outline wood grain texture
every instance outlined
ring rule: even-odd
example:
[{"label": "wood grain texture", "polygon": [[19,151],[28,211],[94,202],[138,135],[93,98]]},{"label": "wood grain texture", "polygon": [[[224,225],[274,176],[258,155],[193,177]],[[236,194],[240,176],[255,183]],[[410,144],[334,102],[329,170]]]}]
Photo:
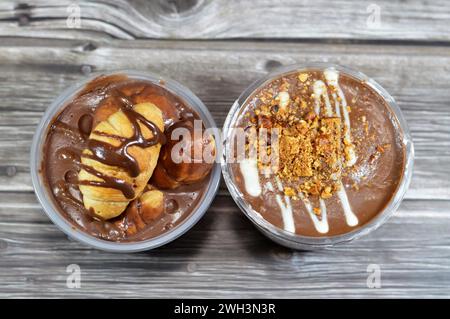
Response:
[{"label": "wood grain texture", "polygon": [[[66,28],[69,0],[2,0],[0,4],[0,297],[228,297],[261,298],[406,297],[437,298],[450,297],[450,94],[450,1],[394,0],[375,1],[381,10],[381,23],[379,29],[367,25],[368,7],[373,1],[317,1],[271,0],[243,1],[213,0],[119,0],[81,1],[81,29]],[[156,72],[184,83],[203,100],[220,126],[233,102],[250,83],[279,65],[323,61],[345,65],[364,72],[380,83],[395,97],[408,121],[416,147],[415,171],[411,186],[398,212],[377,231],[352,243],[314,252],[295,252],[272,243],[257,231],[238,209],[222,183],[218,195],[203,219],[190,231],[175,242],[150,252],[121,255],[97,251],[67,239],[45,215],[32,192],[29,170],[29,148],[35,129],[44,111],[59,93],[68,86],[97,72],[126,69]],[[66,266],[78,263],[82,272],[81,289],[66,288]],[[381,269],[382,289],[369,289],[366,284],[368,264],[378,264]]]},{"label": "wood grain texture", "polygon": [[[248,1],[228,0],[135,0],[77,1],[80,6],[81,24],[79,28],[71,29],[67,28],[67,17],[75,12],[70,7],[74,0],[3,0],[0,4],[0,35],[77,38],[82,34],[93,38],[110,37],[124,39],[147,38],[194,39],[228,38],[317,39],[365,40],[437,41],[450,41],[450,3],[444,0],[434,1],[410,0],[398,1],[380,0],[376,1],[368,0],[361,1],[343,0],[312,0],[308,1],[288,0],[277,1],[267,0]],[[379,11],[379,20],[375,17]]]},{"label": "wood grain texture", "polygon": [[[7,79],[8,85],[0,88],[0,148],[1,152],[0,191],[31,191],[28,163],[30,142],[42,113],[60,91],[77,80],[85,78],[92,74],[82,74],[86,67],[98,73],[118,69],[132,69],[153,71],[175,79],[187,85],[201,98],[210,109],[220,127],[232,103],[249,84],[270,70],[276,65],[308,62],[320,60],[349,66],[368,74],[379,82],[395,97],[403,111],[411,129],[416,149],[415,173],[407,199],[450,199],[450,116],[448,83],[450,83],[450,48],[440,47],[359,45],[311,44],[282,44],[282,50],[272,43],[242,42],[219,42],[115,41],[87,43],[68,40],[24,40],[18,41],[5,39],[0,46],[0,77]],[[95,46],[95,50],[84,51],[85,46]]]},{"label": "wood grain texture", "polygon": [[[272,43],[234,42],[204,42],[114,41],[95,43],[67,40],[4,39],[0,46],[0,76],[6,85],[0,87],[0,268],[0,296],[29,297],[43,296],[94,297],[205,297],[213,294],[217,297],[437,297],[450,296],[450,236],[449,148],[450,144],[449,72],[450,49],[445,47],[409,47],[365,45],[283,44],[282,51]],[[275,245],[258,233],[239,211],[222,185],[219,195],[203,220],[190,232],[175,242],[155,251],[131,255],[118,255],[95,251],[69,240],[48,220],[31,192],[28,159],[30,141],[42,113],[60,91],[75,81],[87,77],[81,70],[87,65],[97,72],[127,68],[154,71],[183,82],[203,99],[220,125],[233,101],[248,84],[277,65],[317,60],[320,55],[322,60],[348,65],[369,74],[381,83],[396,97],[408,120],[415,140],[417,153],[415,174],[411,188],[398,214],[379,230],[367,237],[336,249],[314,252],[293,252]],[[82,267],[82,288],[74,291],[65,287],[65,267],[73,262]],[[382,270],[383,288],[374,290],[366,287],[367,265],[379,264]],[[87,45],[95,50],[83,50]]]}]

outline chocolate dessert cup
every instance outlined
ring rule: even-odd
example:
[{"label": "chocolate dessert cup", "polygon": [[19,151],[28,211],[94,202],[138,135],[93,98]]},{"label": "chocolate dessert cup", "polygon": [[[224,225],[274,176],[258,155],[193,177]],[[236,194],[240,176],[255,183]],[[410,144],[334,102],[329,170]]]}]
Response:
[{"label": "chocolate dessert cup", "polygon": [[[209,207],[217,191],[220,179],[220,168],[216,161],[204,165],[201,161],[187,164],[174,163],[169,157],[175,142],[169,138],[176,128],[182,128],[192,133],[194,123],[199,121],[202,131],[217,127],[205,105],[188,89],[175,81],[148,72],[118,71],[107,74],[96,75],[75,84],[63,92],[46,111],[38,127],[32,143],[30,164],[32,180],[36,195],[49,218],[69,237],[98,249],[116,252],[136,252],[156,248],[176,239],[196,224]],[[195,135],[186,145],[193,149],[219,140],[215,131],[206,139],[203,134],[197,142]]]},{"label": "chocolate dessert cup", "polygon": [[352,240],[372,231],[385,222],[398,208],[411,180],[414,152],[413,145],[407,125],[394,99],[377,83],[363,74],[337,65],[318,63],[307,65],[295,65],[284,67],[255,82],[244,91],[232,107],[224,124],[223,135],[222,171],[228,188],[235,202],[260,231],[279,244],[296,249],[311,249],[327,247]]}]

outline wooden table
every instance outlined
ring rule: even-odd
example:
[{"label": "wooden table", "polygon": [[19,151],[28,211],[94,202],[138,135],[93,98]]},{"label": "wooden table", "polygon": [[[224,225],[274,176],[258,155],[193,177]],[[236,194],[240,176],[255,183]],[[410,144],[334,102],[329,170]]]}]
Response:
[{"label": "wooden table", "polygon": [[[294,297],[450,297],[450,2],[413,0],[330,1],[260,0],[256,1],[200,0],[139,0],[79,1],[55,0],[21,1],[1,0],[0,5],[0,297]],[[30,180],[29,167],[30,143],[37,124],[46,108],[65,87],[91,73],[119,69],[149,70],[168,76],[189,86],[207,105],[220,126],[232,103],[250,83],[267,72],[281,65],[311,61],[328,61],[358,69],[376,79],[396,98],[410,126],[416,147],[415,171],[411,186],[399,211],[379,230],[353,243],[315,252],[295,252],[272,243],[257,231],[237,208],[223,183],[213,204],[201,221],[183,237],[164,247],[144,253],[122,255],[97,251],[71,241],[49,221],[35,198]],[[81,268],[81,288],[69,289],[66,285],[68,264],[78,264]],[[366,285],[373,264],[381,268],[381,289],[371,289]],[[80,26],[76,18],[79,7],[81,16]]]}]

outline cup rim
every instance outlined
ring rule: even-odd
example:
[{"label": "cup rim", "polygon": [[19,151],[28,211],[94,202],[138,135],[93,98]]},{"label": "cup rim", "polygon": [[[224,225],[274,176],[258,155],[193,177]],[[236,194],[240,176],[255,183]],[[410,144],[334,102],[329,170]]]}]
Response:
[{"label": "cup rim", "polygon": [[[214,165],[209,178],[209,184],[200,201],[197,208],[179,224],[173,228],[153,238],[134,242],[117,242],[104,240],[91,235],[75,226],[65,217],[60,213],[51,196],[50,192],[45,185],[41,172],[42,156],[42,147],[47,135],[49,124],[54,118],[67,104],[88,83],[100,76],[107,76],[119,74],[123,74],[132,79],[145,80],[162,87],[180,98],[197,112],[207,128],[216,128],[217,126],[207,107],[191,90],[178,82],[167,77],[152,72],[122,69],[106,72],[97,72],[86,78],[75,82],[58,95],[46,110],[39,123],[32,141],[30,156],[30,167],[32,184],[37,198],[46,214],[55,225],[69,237],[91,247],[110,252],[138,252],[153,249],[164,245],[178,238],[194,226],[204,215],[214,199],[218,189],[221,177],[218,160]],[[214,132],[216,142],[221,140]]]},{"label": "cup rim", "polygon": [[[221,167],[225,183],[233,199],[244,214],[260,231],[273,240],[291,248],[306,249],[326,248],[334,245],[351,241],[372,232],[388,220],[398,208],[411,182],[414,160],[414,146],[408,126],[402,113],[394,98],[378,83],[361,72],[337,64],[320,62],[293,64],[281,67],[258,79],[245,89],[231,107],[223,126],[222,152]],[[401,141],[405,149],[404,173],[392,197],[382,210],[373,218],[365,224],[349,232],[333,236],[305,236],[289,232],[274,225],[267,221],[244,200],[242,193],[235,184],[227,159],[229,152],[229,138],[231,125],[235,123],[241,109],[245,106],[247,101],[259,88],[275,79],[287,74],[313,70],[324,70],[328,68],[332,68],[366,83],[372,89],[383,98],[391,110],[402,134]]]}]

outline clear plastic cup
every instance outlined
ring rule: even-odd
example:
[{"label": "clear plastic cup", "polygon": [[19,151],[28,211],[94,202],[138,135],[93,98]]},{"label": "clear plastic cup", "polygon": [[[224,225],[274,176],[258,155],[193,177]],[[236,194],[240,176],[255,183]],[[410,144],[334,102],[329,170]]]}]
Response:
[{"label": "clear plastic cup", "polygon": [[[45,185],[40,169],[43,156],[43,147],[51,121],[90,81],[101,75],[125,74],[131,79],[143,80],[159,85],[164,82],[163,87],[181,99],[197,113],[206,128],[217,128],[215,122],[207,108],[197,96],[187,88],[175,81],[153,73],[124,70],[98,74],[76,83],[61,93],[45,112],[38,126],[32,142],[30,158],[30,167],[33,186],[37,197],[45,212],[52,222],[71,238],[95,248],[107,251],[118,252],[137,252],[157,248],[174,240],[186,232],[198,222],[208,209],[218,189],[220,178],[220,164],[215,163],[211,172],[206,190],[196,209],[178,225],[156,237],[145,240],[133,242],[115,242],[103,240],[93,236],[75,227],[66,217],[62,216],[55,204],[50,191]],[[219,136],[215,132],[216,143],[220,141]]]},{"label": "clear plastic cup", "polygon": [[[414,156],[414,149],[412,139],[406,122],[400,109],[391,95],[375,81],[362,73],[345,67],[327,63],[315,63],[306,65],[291,65],[280,68],[258,80],[249,86],[234,103],[229,112],[223,127],[222,171],[225,182],[234,200],[241,210],[262,233],[274,241],[289,248],[307,250],[330,247],[337,244],[351,241],[375,230],[387,220],[398,208],[409,186],[412,175]],[[383,98],[392,111],[396,118],[402,135],[402,140],[405,150],[405,163],[404,174],[394,195],[384,209],[374,218],[366,224],[350,232],[340,235],[334,236],[312,237],[304,236],[289,232],[275,226],[263,218],[259,213],[252,209],[244,199],[243,195],[235,183],[229,162],[230,154],[230,140],[235,124],[248,100],[258,89],[270,82],[284,75],[298,72],[316,70],[324,70],[328,68],[333,68],[342,73],[363,81]]]}]

